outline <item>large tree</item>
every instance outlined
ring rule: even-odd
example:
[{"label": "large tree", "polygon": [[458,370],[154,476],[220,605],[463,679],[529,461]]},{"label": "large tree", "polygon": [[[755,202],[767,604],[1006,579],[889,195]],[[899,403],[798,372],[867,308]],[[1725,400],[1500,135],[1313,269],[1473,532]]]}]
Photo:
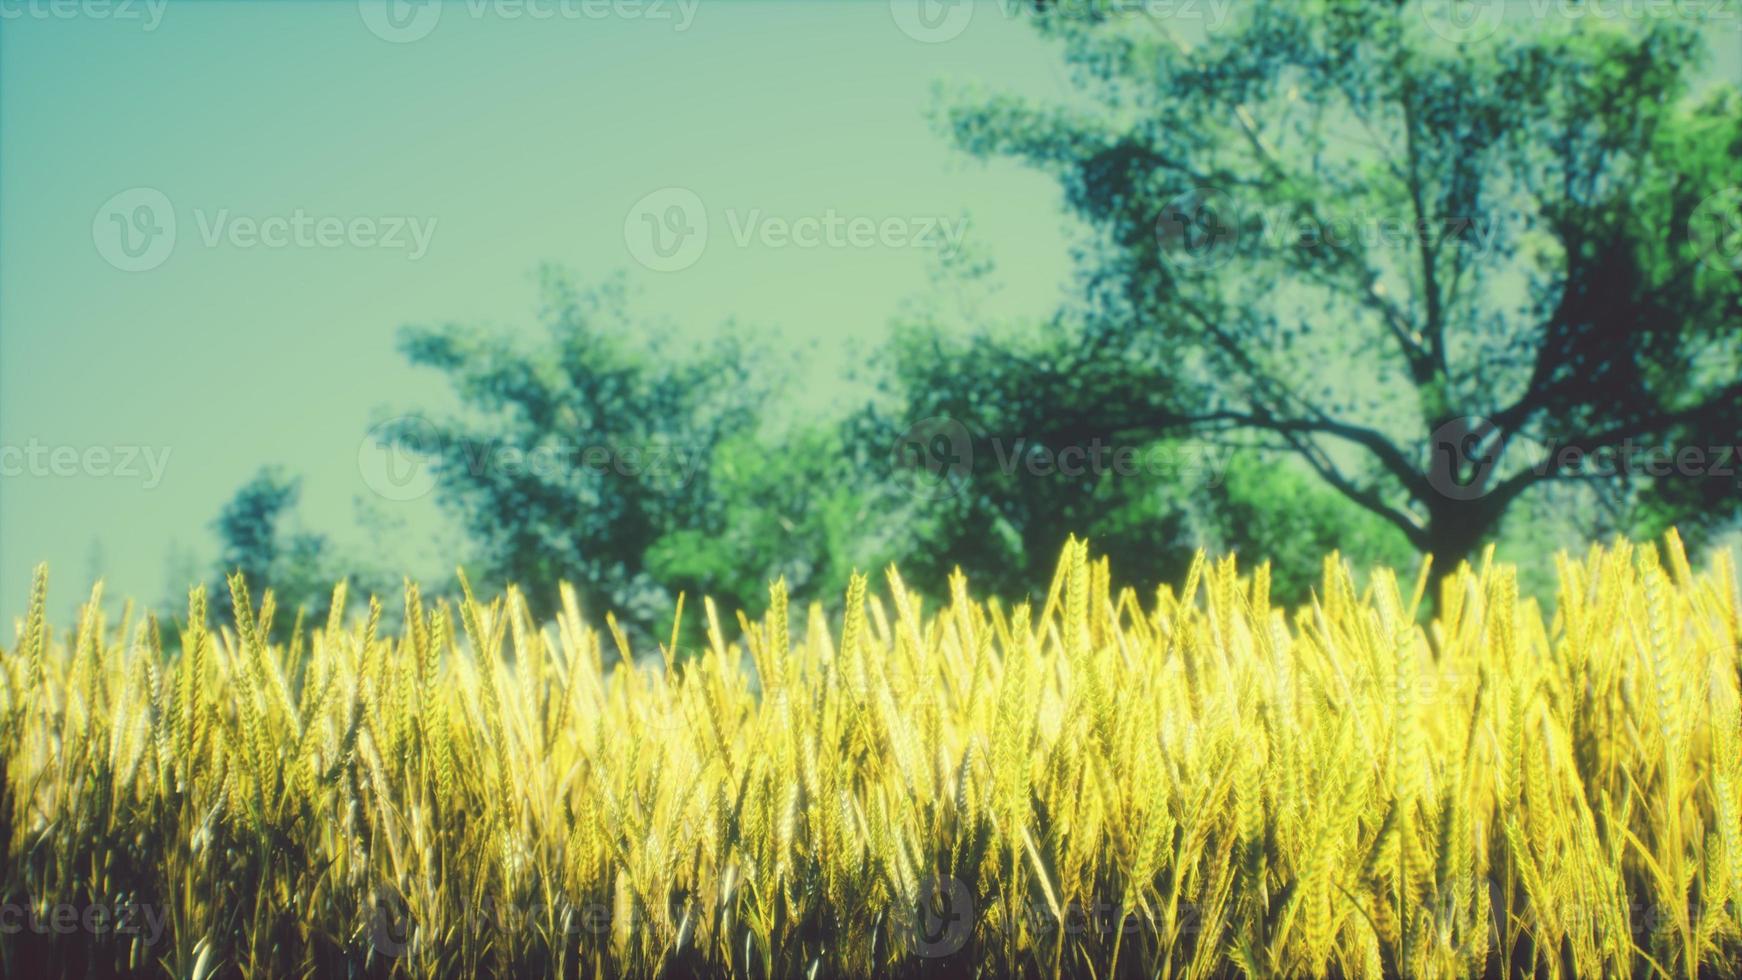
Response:
[{"label": "large tree", "polygon": [[907,582],[940,593],[958,568],[978,587],[1006,597],[1044,596],[1062,547],[1070,536],[1086,536],[1125,582],[1145,591],[1181,579],[1199,548],[1273,561],[1272,594],[1286,602],[1304,601],[1318,580],[1320,557],[1335,549],[1360,566],[1410,563],[1410,546],[1394,529],[1270,454],[1258,453],[1242,438],[1177,438],[1161,433],[1120,433],[1116,420],[1163,409],[1162,390],[1133,377],[1127,364],[1086,351],[1067,323],[1056,321],[1030,326],[984,322],[977,329],[950,322],[935,309],[900,324],[877,367],[882,398],[848,421],[866,485],[877,485],[868,470],[894,471],[874,500]]},{"label": "large tree", "polygon": [[[1034,420],[1033,438],[1070,439],[1069,429],[1137,440],[1185,431],[1219,438],[1233,433],[1298,457],[1328,485],[1452,567],[1492,534],[1509,507],[1535,486],[1602,475],[1685,517],[1736,503],[1706,466],[1588,465],[1590,455],[1643,445],[1701,448],[1734,441],[1742,419],[1742,293],[1735,251],[1737,187],[1742,185],[1742,98],[1702,74],[1708,34],[1692,20],[1509,17],[1496,25],[1441,17],[1446,4],[1399,0],[1253,0],[1211,26],[1125,2],[1035,3],[1035,25],[1064,46],[1078,97],[1061,106],[977,95],[944,106],[944,125],[972,153],[1018,158],[1057,176],[1070,207],[1096,231],[1081,253],[1082,298],[1064,317],[1075,329],[1059,356],[1098,366],[1092,411]],[[1499,450],[1527,442],[1555,450],[1545,457]]]}]

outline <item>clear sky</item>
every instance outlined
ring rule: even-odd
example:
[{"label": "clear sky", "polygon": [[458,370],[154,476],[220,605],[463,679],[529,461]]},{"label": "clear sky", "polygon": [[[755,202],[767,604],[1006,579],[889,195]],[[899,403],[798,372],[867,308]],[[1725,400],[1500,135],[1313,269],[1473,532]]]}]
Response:
[{"label": "clear sky", "polygon": [[[1047,313],[1068,275],[1067,228],[1053,181],[1006,163],[982,165],[953,150],[926,120],[935,81],[978,82],[1035,96],[1065,93],[1054,49],[993,7],[982,7],[948,44],[916,41],[888,2],[632,4],[455,0],[438,8],[331,2],[75,5],[76,16],[5,0],[0,52],[0,445],[39,453],[0,485],[0,616],[21,614],[33,563],[49,560],[61,616],[100,569],[114,592],[155,600],[173,592],[167,557],[176,547],[207,563],[216,552],[209,525],[221,505],[262,463],[282,463],[305,477],[302,511],[310,528],[343,530],[370,491],[359,473],[358,446],[375,411],[444,403],[440,377],[408,367],[393,346],[401,324],[454,320],[532,331],[536,268],[554,262],[588,281],[622,271],[642,293],[638,306],[700,337],[731,316],[817,348],[793,404],[807,409],[842,398],[842,366],[862,360],[903,302],[926,287],[929,251],[905,241],[934,221],[957,223],[996,260],[1004,285],[995,313]],[[636,258],[650,243],[631,213],[648,194],[672,186],[694,193],[709,222],[706,248],[679,271],[653,271]],[[843,239],[853,219],[896,220],[894,238],[875,230],[871,243],[798,247],[779,238],[785,222],[827,235],[831,214]],[[428,500],[393,507],[421,541]],[[669,193],[643,206],[668,218]]]}]

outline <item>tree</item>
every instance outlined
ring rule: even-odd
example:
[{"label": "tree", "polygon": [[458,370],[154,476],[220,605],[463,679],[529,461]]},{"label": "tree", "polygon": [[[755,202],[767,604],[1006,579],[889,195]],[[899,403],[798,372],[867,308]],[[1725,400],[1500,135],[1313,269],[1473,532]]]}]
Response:
[{"label": "tree", "polygon": [[1072,536],[1087,536],[1126,580],[1148,588],[1183,574],[1199,544],[1184,492],[1194,484],[1186,465],[1203,462],[1158,438],[1149,440],[1128,467],[1114,464],[1097,419],[1125,396],[1145,397],[1124,384],[1119,365],[1086,357],[1062,339],[1056,325],[960,331],[932,318],[902,323],[883,352],[880,380],[885,397],[848,420],[849,444],[856,446],[862,485],[881,487],[875,498],[879,526],[891,530],[905,581],[939,595],[959,567],[977,589],[1012,597],[1044,593],[1064,544]]},{"label": "tree", "polygon": [[[461,325],[406,328],[400,347],[412,362],[445,374],[464,410],[442,418],[426,412],[390,420],[380,430],[385,441],[424,460],[438,501],[457,514],[475,546],[485,576],[522,587],[537,612],[553,610],[559,582],[573,583],[584,598],[651,630],[670,614],[672,591],[650,565],[650,556],[668,534],[719,535],[724,521],[714,466],[722,446],[754,437],[769,389],[771,363],[736,331],[726,330],[701,349],[679,355],[665,326],[631,315],[621,280],[582,291],[559,273],[546,272],[540,316],[546,333],[534,344]],[[714,583],[708,575],[698,575],[702,588]]]},{"label": "tree", "polygon": [[[1742,285],[1734,259],[1742,165],[1742,100],[1732,86],[1694,97],[1704,47],[1698,25],[1666,18],[1618,24],[1587,18],[1506,21],[1487,39],[1435,18],[1442,4],[1404,0],[1262,0],[1236,8],[1237,18],[1189,44],[1176,19],[1130,13],[1130,4],[1085,1],[1033,6],[1036,27],[1062,44],[1082,100],[1046,107],[1007,97],[977,97],[944,106],[943,124],[972,153],[1021,159],[1058,177],[1070,208],[1097,232],[1081,256],[1082,299],[1067,313],[1076,330],[1064,349],[1084,365],[1108,365],[1097,382],[1109,396],[1086,424],[1130,439],[1237,434],[1300,459],[1329,487],[1391,525],[1447,572],[1492,534],[1520,495],[1556,482],[1611,478],[1650,498],[1657,512],[1714,505],[1711,492],[1688,493],[1686,476],[1612,465],[1634,443],[1687,448],[1731,443],[1742,422]],[[1055,439],[1085,419],[1038,420],[1034,437]],[[1531,442],[1547,451],[1538,457],[1504,450]]]},{"label": "tree", "polygon": [[799,428],[776,437],[740,436],[719,446],[711,464],[713,500],[708,503],[705,518],[698,526],[671,528],[648,549],[647,564],[651,574],[668,588],[711,597],[725,609],[741,609],[752,614],[766,606],[771,580],[784,579],[792,595],[835,603],[846,593],[850,572],[875,570],[895,560],[896,542],[859,475],[840,434],[833,427]]},{"label": "tree", "polygon": [[1305,601],[1319,580],[1319,559],[1334,549],[1363,569],[1377,563],[1407,566],[1412,556],[1403,535],[1281,459],[1236,440],[1140,435],[1128,441],[1102,418],[1126,416],[1156,396],[1118,362],[1093,358],[1056,322],[1028,330],[995,324],[975,332],[924,319],[902,326],[884,352],[881,377],[886,400],[850,420],[853,443],[861,447],[862,485],[878,485],[872,466],[883,467],[882,494],[871,501],[876,526],[894,531],[903,575],[909,583],[939,593],[957,568],[977,587],[1010,597],[1043,594],[1066,539],[1085,535],[1125,582],[1143,591],[1181,580],[1198,549],[1273,562],[1272,595],[1286,603]]},{"label": "tree", "polygon": [[289,520],[300,498],[301,482],[279,467],[266,466],[249,479],[223,507],[213,525],[221,543],[216,580],[208,585],[208,593],[223,622],[234,616],[226,577],[240,571],[258,603],[262,589],[273,588],[279,609],[325,609],[337,577],[326,537],[292,527]]},{"label": "tree", "polygon": [[1210,501],[1199,510],[1212,550],[1265,559],[1271,562],[1270,592],[1275,599],[1290,606],[1308,602],[1321,582],[1321,561],[1333,551],[1361,571],[1379,566],[1406,570],[1418,560],[1406,539],[1393,528],[1348,500],[1285,458],[1269,458],[1252,452],[1232,455],[1225,477],[1209,489]]}]

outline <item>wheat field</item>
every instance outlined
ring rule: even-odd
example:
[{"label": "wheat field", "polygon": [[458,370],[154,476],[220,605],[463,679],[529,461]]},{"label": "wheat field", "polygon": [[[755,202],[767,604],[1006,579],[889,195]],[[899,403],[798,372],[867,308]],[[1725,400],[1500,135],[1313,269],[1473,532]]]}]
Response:
[{"label": "wheat field", "polygon": [[697,656],[674,637],[638,668],[614,619],[595,630],[570,591],[553,623],[535,624],[521,595],[438,603],[407,586],[398,630],[384,629],[381,604],[347,622],[342,584],[323,624],[297,622],[286,643],[269,642],[275,602],[232,582],[235,622],[214,626],[197,590],[178,636],[142,614],[105,620],[98,588],[70,636],[48,625],[43,572],[0,672],[0,967],[7,975],[338,976],[1545,976],[1732,976],[1742,964],[1742,731],[1738,683],[1741,600],[1727,559],[1696,575],[1674,535],[1659,545],[1615,544],[1563,562],[1553,614],[1518,596],[1514,572],[1490,559],[1445,578],[1425,628],[1425,575],[1354,574],[1332,555],[1310,607],[1285,611],[1269,603],[1266,571],[1200,559],[1182,585],[1146,598],[1110,587],[1110,569],[1073,542],[1041,606],[975,602],[960,578],[935,613],[890,570],[884,591],[855,578],[836,624],[818,607],[792,609],[778,583],[765,618],[725,625],[711,603]]}]

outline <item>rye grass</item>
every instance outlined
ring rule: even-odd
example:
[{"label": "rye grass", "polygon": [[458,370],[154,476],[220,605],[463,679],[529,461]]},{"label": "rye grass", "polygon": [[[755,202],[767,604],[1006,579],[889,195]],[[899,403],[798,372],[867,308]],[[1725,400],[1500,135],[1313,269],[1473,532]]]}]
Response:
[{"label": "rye grass", "polygon": [[0,672],[0,970],[14,976],[164,973],[180,977],[321,975],[1142,976],[1734,975],[1742,961],[1742,735],[1738,691],[1740,600],[1727,560],[1696,576],[1673,535],[1662,546],[1618,544],[1563,563],[1553,618],[1518,597],[1513,571],[1488,561],[1444,579],[1434,621],[1420,627],[1424,585],[1378,570],[1362,585],[1333,557],[1308,608],[1273,608],[1265,570],[1200,560],[1180,587],[1147,598],[1109,588],[1109,569],[1072,544],[1041,607],[975,602],[961,580],[935,614],[891,572],[881,596],[856,578],[837,626],[818,608],[792,610],[778,584],[766,617],[727,633],[710,603],[702,652],[636,668],[620,630],[591,628],[571,592],[553,623],[534,623],[520,595],[430,603],[408,585],[397,632],[381,628],[381,606],[347,623],[342,585],[323,624],[298,622],[287,644],[268,643],[275,604],[233,582],[235,622],[212,626],[199,591],[177,636],[130,609],[110,623],[96,592],[69,637],[50,629],[42,574]]}]

